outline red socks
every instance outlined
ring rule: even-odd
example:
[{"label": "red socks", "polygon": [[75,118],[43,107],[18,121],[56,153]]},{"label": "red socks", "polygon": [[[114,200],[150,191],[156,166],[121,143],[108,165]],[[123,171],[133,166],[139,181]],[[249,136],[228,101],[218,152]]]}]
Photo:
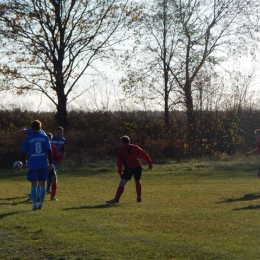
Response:
[{"label": "red socks", "polygon": [[55,197],[57,188],[57,183],[52,183],[51,188],[51,198]]},{"label": "red socks", "polygon": [[137,182],[135,183],[136,187],[137,199],[141,199],[142,187],[141,183],[139,182]]},{"label": "red socks", "polygon": [[120,198],[124,191],[124,187],[119,186],[116,193],[115,198],[118,202]]}]

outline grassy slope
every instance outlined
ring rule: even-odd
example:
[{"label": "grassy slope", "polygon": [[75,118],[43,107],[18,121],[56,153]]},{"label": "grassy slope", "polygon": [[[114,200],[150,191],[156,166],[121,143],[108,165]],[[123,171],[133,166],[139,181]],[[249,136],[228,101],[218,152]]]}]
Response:
[{"label": "grassy slope", "polygon": [[129,182],[119,205],[109,206],[105,204],[106,200],[113,198],[119,179],[115,170],[115,166],[108,163],[90,163],[84,167],[71,169],[63,167],[59,173],[58,202],[51,202],[46,196],[46,203],[41,211],[31,211],[31,204],[26,203],[29,191],[29,184],[25,179],[25,172],[0,172],[0,259],[119,259],[231,259],[259,259],[260,252],[259,245],[260,224],[259,217],[260,180],[256,178],[257,158],[249,158],[232,161],[207,162],[180,164],[169,163],[164,165],[155,165],[154,171],[143,171],[143,203],[135,203],[135,194],[134,181]]}]

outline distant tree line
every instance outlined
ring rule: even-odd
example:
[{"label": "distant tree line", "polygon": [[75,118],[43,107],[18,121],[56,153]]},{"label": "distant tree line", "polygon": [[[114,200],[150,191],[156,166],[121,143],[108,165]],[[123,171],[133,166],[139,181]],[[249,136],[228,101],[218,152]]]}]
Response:
[{"label": "distant tree line", "polygon": [[[186,124],[186,113],[177,111],[172,111],[169,116],[169,124],[166,128],[164,122],[163,112],[146,112],[142,111],[128,112],[81,112],[72,111],[67,115],[71,123],[70,127],[66,130],[65,135],[67,142],[67,161],[79,165],[84,162],[88,158],[115,158],[119,143],[119,137],[123,135],[129,135],[132,142],[140,145],[150,153],[156,163],[160,163],[165,159],[171,159],[180,162],[188,160],[192,158],[212,158],[216,159],[222,156],[238,154],[244,154],[249,150],[255,148],[255,143],[254,130],[260,127],[260,110],[233,110],[220,112],[204,112],[200,114],[195,114],[196,130],[194,142],[190,142]],[[19,129],[30,126],[30,122],[35,119],[39,119],[43,124],[43,129],[47,132],[53,132],[56,126],[55,113],[36,113],[25,111],[16,110],[14,111],[0,111],[0,162],[1,168],[11,167],[13,161],[21,160],[20,149],[21,143],[25,137]]]},{"label": "distant tree line", "polygon": [[[114,60],[114,68],[124,73],[117,88],[123,89],[126,96],[144,102],[155,100],[164,112],[163,117],[165,127],[171,128],[173,111],[181,109],[186,112],[186,131],[190,146],[197,142],[197,127],[196,108],[199,103],[201,109],[206,110],[204,101],[216,94],[216,81],[219,77],[218,70],[224,61],[234,60],[238,57],[255,57],[259,49],[259,36],[260,28],[258,15],[260,6],[258,1],[230,0],[217,1],[213,0],[204,1],[192,0],[154,0],[148,1],[102,0],[79,1],[75,0],[2,0],[0,4],[0,45],[1,49],[0,66],[0,91],[12,91],[18,95],[34,92],[45,95],[56,107],[55,120],[66,128],[70,125],[67,105],[73,102],[91,87],[90,78],[85,87],[79,84],[79,79],[88,72],[101,73],[98,64]],[[227,82],[219,82],[222,87]],[[237,87],[230,84],[232,90]]]}]

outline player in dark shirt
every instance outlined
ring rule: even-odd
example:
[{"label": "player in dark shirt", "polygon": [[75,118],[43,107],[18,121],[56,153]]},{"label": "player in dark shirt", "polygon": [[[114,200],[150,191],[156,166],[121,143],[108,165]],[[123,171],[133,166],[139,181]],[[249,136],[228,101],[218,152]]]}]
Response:
[{"label": "player in dark shirt", "polygon": [[120,198],[124,191],[124,188],[128,181],[134,176],[137,196],[137,202],[141,202],[142,200],[141,196],[142,194],[141,178],[142,172],[142,164],[139,158],[144,159],[148,164],[149,169],[153,168],[152,160],[148,154],[141,148],[138,145],[130,144],[130,138],[127,136],[122,136],[120,139],[121,146],[118,152],[117,158],[117,162],[118,174],[120,175],[121,179],[114,199],[108,201],[106,202],[110,204],[114,204],[119,202]]}]

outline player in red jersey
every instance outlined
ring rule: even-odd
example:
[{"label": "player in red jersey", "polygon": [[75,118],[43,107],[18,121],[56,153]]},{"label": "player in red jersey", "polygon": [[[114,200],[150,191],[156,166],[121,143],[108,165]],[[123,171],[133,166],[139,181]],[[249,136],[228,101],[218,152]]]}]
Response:
[{"label": "player in red jersey", "polygon": [[[257,142],[257,147],[253,150],[252,151],[247,153],[246,155],[248,156],[251,155],[255,155],[260,154],[260,129],[256,129],[258,130],[255,130],[255,134]],[[257,175],[260,179],[260,165],[257,172]]]},{"label": "player in red jersey", "polygon": [[149,169],[153,168],[152,160],[148,154],[142,149],[138,146],[130,143],[130,138],[127,136],[122,136],[120,139],[120,144],[121,146],[118,152],[117,159],[118,174],[120,175],[121,179],[114,199],[107,201],[107,203],[112,204],[118,203],[122,194],[124,193],[124,188],[128,181],[134,176],[137,196],[137,202],[141,202],[142,188],[140,179],[142,174],[142,164],[138,158],[144,159],[148,164]]},{"label": "player in red jersey", "polygon": [[[59,162],[61,162],[62,158],[63,158],[59,153],[56,146],[52,144],[51,145],[51,149],[52,151],[54,168],[50,171],[49,172],[48,176],[47,189],[49,191],[51,186],[51,193],[50,191],[52,201],[58,201],[55,196],[56,196],[57,186],[58,186],[57,181],[57,174],[56,169]],[[48,136],[50,141],[51,141],[53,136],[52,133],[47,133],[47,137]]]}]

